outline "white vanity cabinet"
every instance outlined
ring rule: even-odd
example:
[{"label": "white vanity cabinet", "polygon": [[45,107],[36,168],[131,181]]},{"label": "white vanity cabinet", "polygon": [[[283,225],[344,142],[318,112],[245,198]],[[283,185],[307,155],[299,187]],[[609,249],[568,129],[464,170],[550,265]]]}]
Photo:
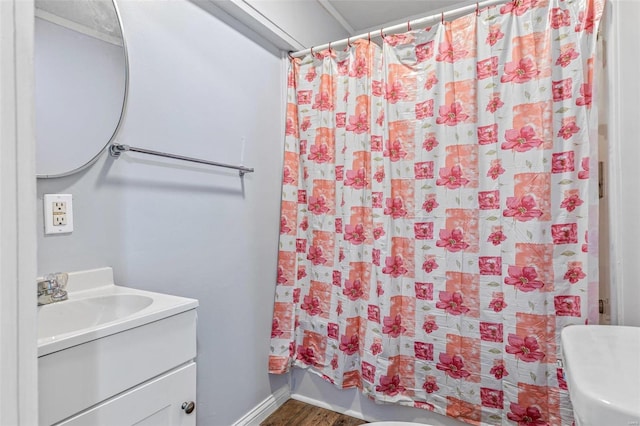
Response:
[{"label": "white vanity cabinet", "polygon": [[183,403],[196,402],[196,365],[193,361],[196,354],[196,310],[192,310],[43,356],[39,358],[39,416],[41,425],[108,426],[150,425],[195,426],[196,412],[188,414],[181,407]]},{"label": "white vanity cabinet", "polygon": [[126,425],[147,426],[196,426],[196,421],[195,411],[189,414],[185,410],[190,402],[195,402],[196,364],[192,362],[188,364],[161,376],[113,398],[91,409],[58,424],[66,426]]},{"label": "white vanity cabinet", "polygon": [[[113,285],[110,270],[101,271],[108,285],[89,287],[84,286],[82,291],[69,293],[69,300],[39,307],[40,330],[38,367],[39,399],[39,424],[45,426],[55,425],[76,426],[128,426],[137,425],[160,426],[195,426],[196,422],[196,314],[197,300],[137,290]],[[93,273],[91,283],[100,282],[100,274]]]}]

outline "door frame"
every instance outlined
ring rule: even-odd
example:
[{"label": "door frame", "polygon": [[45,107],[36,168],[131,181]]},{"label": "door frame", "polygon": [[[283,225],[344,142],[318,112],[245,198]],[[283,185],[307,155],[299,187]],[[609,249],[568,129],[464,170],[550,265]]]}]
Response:
[{"label": "door frame", "polygon": [[0,114],[0,425],[34,425],[38,424],[37,363],[36,234],[36,188],[35,165],[33,46],[34,8],[33,0],[0,0]]}]

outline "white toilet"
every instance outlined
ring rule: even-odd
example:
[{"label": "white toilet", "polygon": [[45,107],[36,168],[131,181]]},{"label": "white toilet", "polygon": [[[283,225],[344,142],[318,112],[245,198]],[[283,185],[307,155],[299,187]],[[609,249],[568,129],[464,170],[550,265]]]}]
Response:
[{"label": "white toilet", "polygon": [[564,360],[564,370],[577,426],[622,425],[640,425],[640,327],[588,325],[576,325],[564,328],[561,334],[562,348]]}]

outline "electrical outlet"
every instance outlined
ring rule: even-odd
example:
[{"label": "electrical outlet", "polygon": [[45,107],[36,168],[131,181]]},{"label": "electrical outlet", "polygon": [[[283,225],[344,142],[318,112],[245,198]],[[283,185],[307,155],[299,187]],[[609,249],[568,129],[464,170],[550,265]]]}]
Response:
[{"label": "electrical outlet", "polygon": [[72,196],[71,194],[44,194],[44,216],[45,234],[54,234],[71,233],[73,230],[73,219]]},{"label": "electrical outlet", "polygon": [[56,226],[63,226],[67,224],[66,218],[66,214],[65,213],[57,214],[54,213],[53,218],[53,225]]},{"label": "electrical outlet", "polygon": [[53,212],[54,214],[59,213],[66,213],[66,202],[64,201],[54,201],[53,204]]}]

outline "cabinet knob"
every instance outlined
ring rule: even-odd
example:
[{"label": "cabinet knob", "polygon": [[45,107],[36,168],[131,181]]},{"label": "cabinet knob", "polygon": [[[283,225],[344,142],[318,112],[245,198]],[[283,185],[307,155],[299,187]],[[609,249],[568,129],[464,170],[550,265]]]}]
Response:
[{"label": "cabinet knob", "polygon": [[195,409],[195,402],[191,401],[187,402],[184,402],[181,407],[186,413],[187,414],[191,414]]}]

